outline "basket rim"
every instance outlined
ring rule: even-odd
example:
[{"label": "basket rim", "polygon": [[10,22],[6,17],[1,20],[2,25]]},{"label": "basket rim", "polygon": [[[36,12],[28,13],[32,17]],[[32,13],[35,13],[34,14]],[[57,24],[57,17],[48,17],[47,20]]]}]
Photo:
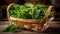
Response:
[{"label": "basket rim", "polygon": [[26,19],[25,18],[21,18],[15,17],[10,16],[10,18],[15,18],[19,19],[29,20],[43,20],[41,19],[30,19],[26,18]]},{"label": "basket rim", "polygon": [[[41,20],[33,19],[26,19],[18,18],[12,17],[10,16],[9,20],[12,21],[16,21],[26,23],[35,23],[36,24],[41,22]],[[47,21],[51,21],[55,18],[53,17],[52,17],[47,20]]]}]

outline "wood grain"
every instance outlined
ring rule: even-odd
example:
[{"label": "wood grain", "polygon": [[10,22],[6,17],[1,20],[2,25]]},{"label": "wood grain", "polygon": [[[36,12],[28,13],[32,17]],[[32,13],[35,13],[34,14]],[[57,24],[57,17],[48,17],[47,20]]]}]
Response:
[{"label": "wood grain", "polygon": [[[53,23],[52,24],[50,24],[50,27],[46,30],[44,32],[38,33],[38,32],[28,31],[28,30],[21,30],[19,32],[13,33],[12,32],[3,32],[1,31],[3,27],[6,27],[9,23],[8,21],[0,21],[0,34],[57,34],[60,33],[60,25],[59,26],[57,25],[59,23],[60,24],[60,22],[57,21],[53,21]],[[56,23],[57,23],[57,24]]]}]

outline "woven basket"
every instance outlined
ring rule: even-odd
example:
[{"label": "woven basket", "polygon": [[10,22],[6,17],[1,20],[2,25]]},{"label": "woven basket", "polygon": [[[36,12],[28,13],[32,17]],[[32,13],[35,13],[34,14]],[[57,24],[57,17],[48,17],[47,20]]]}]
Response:
[{"label": "woven basket", "polygon": [[11,7],[12,5],[13,7],[13,3],[11,3],[7,8],[7,14],[9,22],[20,27],[21,29],[32,30],[37,32],[41,32],[47,29],[49,25],[53,19],[53,17],[48,19],[48,15],[50,14],[52,6],[49,6],[47,11],[44,17],[44,19],[40,20],[28,19],[23,19],[12,17],[9,15],[9,10]]}]

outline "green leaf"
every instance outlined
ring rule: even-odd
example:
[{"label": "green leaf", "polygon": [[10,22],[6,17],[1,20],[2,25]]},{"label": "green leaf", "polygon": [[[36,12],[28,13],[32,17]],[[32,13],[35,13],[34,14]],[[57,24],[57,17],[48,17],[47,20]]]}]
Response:
[{"label": "green leaf", "polygon": [[55,13],[51,12],[48,17],[49,18],[53,17],[55,15],[53,14]]},{"label": "green leaf", "polygon": [[18,31],[19,27],[12,24],[9,24],[8,26],[3,29],[3,31],[14,32]]},{"label": "green leaf", "polygon": [[24,4],[26,5],[24,6],[29,7],[33,7],[34,5],[32,3],[28,2]]},{"label": "green leaf", "polygon": [[18,4],[14,4],[13,6],[15,10],[16,10],[20,9],[20,5]]},{"label": "green leaf", "polygon": [[38,18],[40,14],[40,10],[36,10],[38,11],[35,11],[34,15],[34,19],[37,19]]}]

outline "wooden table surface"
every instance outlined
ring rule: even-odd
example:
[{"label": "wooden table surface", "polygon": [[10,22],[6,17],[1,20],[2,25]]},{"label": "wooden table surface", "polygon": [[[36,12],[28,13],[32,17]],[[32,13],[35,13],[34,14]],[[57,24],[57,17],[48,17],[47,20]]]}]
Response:
[{"label": "wooden table surface", "polygon": [[15,33],[11,32],[2,32],[2,28],[6,27],[9,23],[8,21],[0,21],[0,34],[56,34],[60,33],[60,23],[59,25],[55,24],[59,22],[53,21],[51,25],[50,23],[50,27],[46,30],[45,31],[40,33],[31,31],[24,30],[20,30],[20,31]]}]

